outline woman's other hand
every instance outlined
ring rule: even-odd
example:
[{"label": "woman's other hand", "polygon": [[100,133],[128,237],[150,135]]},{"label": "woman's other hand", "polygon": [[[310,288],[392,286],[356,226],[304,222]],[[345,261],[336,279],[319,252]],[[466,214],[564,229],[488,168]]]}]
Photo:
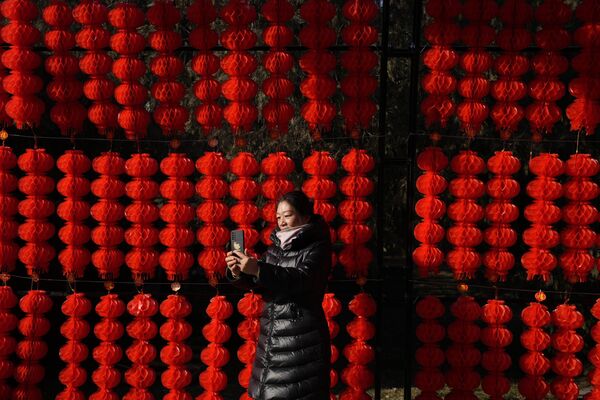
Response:
[{"label": "woman's other hand", "polygon": [[258,263],[256,258],[250,257],[239,251],[234,251],[233,253],[235,258],[237,258],[240,269],[244,273],[249,275],[258,276],[259,268]]},{"label": "woman's other hand", "polygon": [[234,278],[236,278],[240,275],[241,271],[241,269],[239,263],[239,258],[235,256],[233,252],[228,252],[226,255],[225,259],[227,266]]}]

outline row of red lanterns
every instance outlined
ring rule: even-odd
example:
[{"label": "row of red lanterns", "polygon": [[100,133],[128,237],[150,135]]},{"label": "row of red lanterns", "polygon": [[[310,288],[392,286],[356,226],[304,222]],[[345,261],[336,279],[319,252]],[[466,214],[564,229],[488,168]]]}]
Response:
[{"label": "row of red lanterns", "polygon": [[[182,13],[171,0],[159,0],[145,11],[139,6],[128,2],[118,2],[109,9],[102,1],[82,0],[71,9],[67,2],[55,1],[43,9],[43,20],[50,28],[43,39],[52,54],[45,61],[45,68],[54,79],[45,87],[54,104],[49,115],[65,136],[81,133],[86,117],[97,127],[99,133],[111,136],[121,129],[129,139],[142,139],[148,132],[150,113],[145,107],[150,93],[157,104],[151,115],[165,136],[183,134],[190,112],[181,104],[187,90],[178,80],[184,72],[184,61],[174,53],[182,46],[183,37],[174,27],[182,20]],[[250,50],[256,45],[257,37],[249,25],[258,18],[256,8],[245,1],[231,0],[219,10],[208,0],[195,0],[185,13],[194,26],[188,41],[195,50],[191,65],[198,78],[192,90],[201,103],[195,110],[195,118],[206,135],[221,127],[224,118],[241,145],[246,141],[241,135],[251,131],[259,112],[255,100],[260,86],[251,78],[258,65]],[[2,64],[7,70],[0,71],[2,82],[0,93],[1,121],[7,125],[15,123],[18,129],[39,125],[45,106],[39,95],[45,84],[34,72],[43,61],[33,48],[40,40],[41,34],[34,24],[40,10],[34,1],[7,0],[1,10],[8,23],[2,30],[2,39],[11,48],[2,54]],[[331,99],[338,86],[331,73],[336,67],[336,57],[327,49],[336,42],[336,34],[331,25],[337,8],[327,0],[315,0],[300,6],[300,14],[306,22],[299,35],[300,42],[308,48],[298,63],[307,76],[299,87],[307,101],[300,111],[315,138],[330,129],[337,110]],[[373,74],[378,59],[369,47],[377,41],[377,31],[373,24],[379,8],[374,0],[347,0],[341,13],[352,23],[342,31],[342,38],[351,48],[341,59],[342,65],[348,72],[341,82],[341,89],[346,99],[340,110],[348,132],[356,138],[360,130],[370,129],[376,107],[373,97],[378,84]],[[270,25],[263,31],[263,39],[270,48],[263,61],[269,76],[261,86],[269,100],[262,112],[272,138],[277,138],[286,132],[295,111],[290,101],[294,88],[289,76],[295,60],[285,49],[293,40],[293,31],[289,25],[295,11],[287,0],[273,0],[262,6],[262,13]],[[157,79],[149,89],[140,82],[147,68],[141,56],[148,44],[157,53],[147,67]],[[146,38],[138,31],[147,18],[154,30]],[[220,41],[228,53],[220,59],[213,51]],[[221,34],[213,26],[217,16],[227,25]],[[80,60],[71,51],[75,44],[86,51]],[[80,100],[84,96],[93,103],[86,111]],[[225,81],[221,83],[215,78],[220,69],[226,74]],[[70,31],[74,21],[82,25],[76,35]],[[105,50],[110,47],[119,57],[114,61]],[[222,108],[218,101],[222,95],[228,103]],[[81,71],[88,78],[83,82],[77,78]],[[115,29],[113,34],[107,29],[110,24]],[[117,83],[108,77],[111,71]]]},{"label": "row of red lanterns", "polygon": [[[455,319],[445,327],[440,321],[447,311],[441,300],[433,296],[426,296],[417,302],[416,311],[421,320],[416,329],[417,338],[423,345],[417,349],[415,355],[419,370],[415,377],[415,385],[422,391],[415,399],[424,400],[440,399],[437,392],[447,384],[452,389],[445,399],[478,399],[474,392],[479,386],[492,398],[503,398],[510,390],[512,382],[503,374],[513,363],[517,363],[524,375],[518,382],[518,390],[526,400],[542,400],[551,392],[558,399],[573,400],[578,398],[580,389],[575,381],[583,372],[583,359],[577,356],[584,348],[584,339],[580,332],[584,322],[584,315],[573,305],[565,303],[559,305],[551,312],[541,302],[544,296],[540,293],[539,300],[531,303],[522,310],[520,316],[524,326],[519,340],[526,351],[515,361],[504,349],[513,342],[514,334],[506,326],[513,317],[513,310],[502,300],[490,299],[481,307],[472,296],[462,295],[449,308]],[[591,363],[597,366],[597,349],[593,347],[587,355]],[[475,369],[480,363],[487,374],[482,378]],[[488,349],[482,353],[475,345],[480,340]],[[545,376],[552,369],[555,375],[551,383],[547,382]],[[554,356],[550,360],[545,353],[550,346],[554,349]],[[440,345],[447,335],[451,343],[445,349]],[[591,310],[593,315],[598,316],[599,299]],[[595,389],[597,382],[593,372],[588,376]],[[442,367],[446,361],[449,367],[443,374]],[[595,339],[597,335],[594,327],[590,333]],[[478,324],[479,319],[484,323],[483,327]],[[549,326],[555,327],[550,334]]]},{"label": "row of red lanterns", "polygon": [[[115,293],[103,295],[95,307],[95,313],[101,318],[92,328],[86,320],[92,310],[92,302],[82,293],[72,293],[66,297],[61,309],[66,318],[59,330],[67,342],[59,350],[60,359],[66,364],[58,376],[65,389],[56,397],[60,399],[84,399],[86,394],[80,389],[90,377],[97,388],[90,399],[118,399],[117,388],[124,381],[129,388],[123,399],[153,399],[149,390],[159,376],[153,366],[158,355],[166,367],[160,375],[162,386],[169,390],[166,398],[193,399],[185,388],[191,384],[193,377],[187,366],[193,358],[192,349],[185,343],[192,333],[192,327],[185,319],[192,313],[192,306],[182,294],[171,294],[160,303],[149,293],[137,293],[127,304]],[[39,384],[44,377],[43,360],[50,350],[42,338],[53,328],[45,315],[52,307],[52,300],[44,290],[32,290],[19,300],[8,285],[0,288],[0,339],[2,351],[0,355],[0,393],[7,399],[22,399],[35,400],[43,398]],[[371,296],[363,292],[355,296],[347,306],[356,317],[345,327],[353,340],[342,350],[349,363],[341,372],[342,380],[346,386],[339,399],[350,400],[366,398],[366,392],[374,384],[374,375],[369,365],[374,359],[374,349],[368,342],[375,336],[375,326],[368,320],[376,313],[376,304]],[[204,391],[196,398],[219,398],[220,394],[228,385],[229,378],[223,369],[231,358],[225,344],[231,338],[232,328],[226,323],[234,310],[233,305],[223,295],[216,295],[209,301],[206,311],[211,320],[201,329],[207,344],[201,351],[200,358],[207,367],[197,376]],[[247,388],[259,330],[258,318],[263,304],[259,294],[246,293],[237,304],[238,311],[245,317],[236,330],[245,341],[236,353],[245,366],[237,376],[241,387]],[[92,332],[99,340],[98,346],[91,350],[82,342]],[[90,375],[81,365],[91,355],[98,365]],[[122,349],[118,341],[126,333],[133,340],[127,349]],[[152,319],[159,311],[167,319],[159,328]],[[159,349],[150,342],[158,333],[166,343]],[[117,366],[126,355],[131,364],[124,373]],[[126,311],[133,317],[126,327],[119,321]],[[14,312],[17,302],[24,314],[20,321]],[[22,338],[18,343],[15,337],[14,330],[18,327]],[[15,364],[10,358],[14,352],[22,362]],[[334,313],[339,314],[343,308],[337,300]],[[323,302],[324,309],[330,309],[330,300],[326,298]],[[17,381],[16,387],[7,381],[13,377]],[[245,392],[239,399],[249,399]],[[338,383],[334,378],[332,388]],[[338,374],[332,369],[332,377]]]},{"label": "row of red lanterns", "polygon": [[[414,237],[420,243],[413,253],[413,260],[422,276],[437,273],[444,261],[457,279],[472,278],[483,264],[486,275],[490,281],[504,281],[517,262],[512,250],[520,236],[511,226],[522,212],[513,202],[521,189],[519,182],[512,177],[521,169],[521,162],[509,151],[498,151],[486,161],[473,150],[462,150],[449,161],[440,148],[435,146],[424,149],[417,158],[417,165],[422,172],[416,182],[417,191],[423,195],[415,204],[415,212],[422,220],[414,227]],[[564,163],[557,154],[541,153],[529,160],[528,166],[532,179],[527,183],[525,190],[530,200],[523,210],[523,216],[531,224],[522,234],[522,240],[530,248],[521,256],[520,263],[527,271],[527,279],[541,278],[548,281],[553,270],[560,265],[567,280],[571,282],[585,282],[598,262],[590,251],[600,245],[600,236],[592,227],[600,218],[596,201],[600,195],[600,186],[592,179],[600,173],[600,162],[588,154],[575,153]],[[452,247],[445,256],[439,245],[445,238]],[[448,183],[442,173],[448,164],[454,175]],[[440,221],[446,215],[453,222],[446,230]],[[448,190],[453,202],[446,205],[441,197]],[[487,167],[493,175],[485,183],[481,178]],[[484,242],[490,247],[484,254],[476,250]],[[558,257],[553,250],[561,243],[564,251]],[[566,224],[560,232],[553,227],[561,220]],[[554,203],[563,196],[567,201],[561,208]],[[481,200],[486,193],[490,200],[485,207]],[[485,231],[480,226],[484,218],[488,223]],[[563,184],[557,180],[562,174],[566,176]]]},{"label": "row of red lanterns", "polygon": [[[507,140],[525,119],[529,122],[534,140],[540,140],[542,134],[550,134],[563,114],[570,120],[571,130],[593,135],[599,122],[598,102],[600,94],[596,93],[597,57],[597,31],[600,24],[598,3],[593,0],[585,0],[578,5],[574,14],[582,24],[572,33],[565,29],[573,14],[570,7],[561,0],[543,0],[535,10],[526,0],[507,0],[500,5],[494,0],[469,0],[462,4],[457,0],[428,0],[425,11],[432,17],[424,31],[425,37],[431,46],[424,54],[424,63],[428,70],[423,77],[422,85],[426,95],[420,106],[427,126],[445,126],[455,114],[466,136],[472,137],[480,133],[483,123],[490,117],[501,137]],[[564,97],[566,86],[559,78],[568,70],[569,61],[559,52],[570,45],[572,41],[581,47],[581,52],[571,60],[572,69],[579,74],[568,83],[569,92],[575,99],[564,111],[556,103]],[[492,18],[498,18],[504,25],[497,34],[488,24]],[[452,46],[461,41],[469,48],[460,58]],[[534,42],[541,50],[531,58],[523,51]],[[485,48],[495,41],[501,50],[496,58]],[[536,20],[542,28],[534,33],[527,25]],[[522,79],[531,67],[535,77],[527,83]],[[455,76],[452,71],[457,66],[466,73],[462,77]],[[521,103],[527,95],[534,101],[525,108]],[[486,75],[493,70],[498,79],[491,81]],[[459,14],[466,22],[463,27],[458,24]],[[485,99],[488,95],[495,100],[494,104]],[[460,100],[455,101],[454,94],[457,90]]]},{"label": "row of red lanterns", "polygon": [[[224,274],[225,246],[229,239],[229,231],[224,223],[228,217],[244,231],[249,251],[261,240],[270,245],[268,236],[275,223],[275,200],[295,187],[287,177],[295,168],[293,161],[284,152],[273,153],[259,163],[251,153],[241,152],[229,161],[219,152],[207,152],[195,162],[182,153],[171,153],[159,162],[146,153],[136,153],[126,160],[115,152],[106,152],[91,160],[81,150],[69,150],[57,159],[56,166],[65,175],[56,184],[56,189],[63,197],[57,208],[49,198],[55,187],[53,179],[48,176],[54,165],[54,158],[43,149],[28,149],[18,158],[7,145],[0,148],[0,201],[4,204],[0,221],[4,233],[0,239],[0,271],[8,273],[14,271],[18,260],[26,266],[29,275],[46,273],[57,252],[64,274],[69,279],[80,278],[90,263],[95,266],[101,279],[115,280],[123,263],[128,266],[135,280],[142,281],[153,277],[157,266],[163,267],[170,281],[186,280],[195,261],[189,248],[197,240],[203,247],[197,260],[213,284]],[[364,285],[373,256],[366,244],[372,238],[372,231],[367,222],[374,211],[367,198],[373,191],[373,181],[367,176],[374,169],[374,158],[362,149],[352,149],[342,159],[341,165],[348,175],[340,180],[339,188],[346,197],[337,207],[327,200],[335,195],[338,185],[330,177],[338,168],[338,162],[326,151],[315,151],[303,161],[303,169],[310,175],[301,188],[314,202],[315,211],[331,223],[338,212],[345,222],[336,230],[332,228],[332,240],[338,236],[345,246],[338,259],[348,277],[356,278]],[[253,227],[261,215],[255,200],[260,193],[269,201],[262,211],[262,218],[270,224],[261,234]],[[57,232],[65,246],[58,253],[48,242]],[[58,230],[48,219],[55,211],[64,223]],[[195,214],[203,225],[194,233],[190,226]],[[202,200],[197,208],[189,204],[195,193]],[[201,175],[195,186],[190,179],[196,168]],[[17,165],[26,175],[18,179],[12,172]],[[229,171],[237,177],[229,185],[224,179]],[[154,178],[160,169],[166,178],[160,184]],[[98,177],[91,181],[84,176],[92,169]],[[236,201],[230,208],[223,201],[229,195]],[[261,185],[255,178],[262,171],[267,177]],[[98,248],[91,253],[86,247],[91,240]],[[91,205],[85,198],[91,193],[97,198]],[[166,203],[159,208],[154,200],[162,197]],[[130,249],[125,254],[119,247],[124,241]],[[20,202],[15,193],[17,189],[26,196]],[[124,195],[131,200],[126,207],[120,200]],[[95,222],[91,227],[84,222],[90,215]],[[161,254],[156,247],[159,242],[167,248]],[[161,230],[155,225],[160,218],[165,223]],[[22,247],[14,240],[18,237],[26,243]],[[17,212],[25,219],[21,224],[17,220]],[[129,223],[126,229],[122,223],[125,218]]]}]

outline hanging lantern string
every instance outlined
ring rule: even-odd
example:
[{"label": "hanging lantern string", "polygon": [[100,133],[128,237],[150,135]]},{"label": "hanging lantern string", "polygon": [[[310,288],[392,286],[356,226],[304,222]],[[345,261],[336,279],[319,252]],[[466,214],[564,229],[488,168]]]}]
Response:
[{"label": "hanging lantern string", "polygon": [[[39,277],[37,284],[40,281],[69,283],[68,279],[52,278],[47,278]],[[77,279],[77,283],[87,283],[104,285],[105,280],[95,280]],[[173,282],[154,282],[144,281],[144,286],[148,286],[152,285],[161,286],[166,285],[171,286]],[[187,286],[213,286],[206,282],[187,282],[183,283]],[[10,274],[11,279],[32,280],[32,289],[34,280],[29,276],[14,275]],[[355,283],[357,279],[335,279],[328,281],[335,283],[343,283],[350,282]],[[136,285],[136,281],[114,281],[113,279],[114,284]],[[384,281],[384,279],[372,278],[374,279],[367,279],[368,282],[380,283]],[[219,282],[219,285],[230,284],[229,282]],[[218,286],[217,288],[217,295],[218,293]]]},{"label": "hanging lantern string", "polygon": [[[532,142],[531,138],[524,137],[522,138],[518,138],[512,137],[504,141],[496,137],[477,136],[473,141],[483,141],[504,142],[508,143],[513,142]],[[578,143],[577,138],[573,139],[560,139],[544,138],[540,144],[547,143]],[[439,134],[439,138],[458,139],[465,141],[468,139],[464,137],[466,136],[447,134]],[[430,138],[430,134],[423,132],[414,132],[408,134],[408,137],[417,137]],[[592,144],[600,144],[600,139],[590,139],[586,138],[585,143]],[[581,139],[579,142],[583,142]]]},{"label": "hanging lantern string", "polygon": [[[468,287],[472,288],[488,290],[496,292],[517,292],[536,293],[540,291],[540,289],[517,288],[511,287],[505,287],[494,285],[485,285],[468,283]],[[448,280],[440,281],[430,281],[427,279],[410,279],[409,282],[420,285],[436,287],[455,287],[461,282]],[[592,296],[596,298],[600,296],[600,293],[596,292],[589,292],[569,290],[551,290],[541,289],[544,293],[560,295],[564,299],[566,294],[569,298],[574,295],[579,296]]]},{"label": "hanging lantern string", "polygon": [[[10,137],[24,138],[29,139],[34,139],[37,147],[37,139],[70,141],[71,137],[57,136],[49,136],[16,134],[12,133]],[[123,138],[116,138],[108,139],[104,137],[77,137],[77,141],[96,141],[105,142],[109,141],[110,143],[117,142],[131,143],[131,140]],[[154,139],[144,138],[139,141],[145,143],[164,143],[168,145],[172,143],[172,139]],[[189,142],[209,142],[211,138],[199,137],[185,139],[183,138],[179,139],[180,143]],[[325,136],[320,140],[326,142],[332,140],[350,140],[349,136]],[[384,135],[370,134],[365,132],[364,136],[375,139],[386,136]],[[593,142],[592,140],[587,142]]]}]

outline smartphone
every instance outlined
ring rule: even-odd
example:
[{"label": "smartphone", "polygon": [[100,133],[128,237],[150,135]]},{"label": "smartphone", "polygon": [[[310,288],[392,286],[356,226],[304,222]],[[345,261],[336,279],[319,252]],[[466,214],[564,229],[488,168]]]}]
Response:
[{"label": "smartphone", "polygon": [[230,247],[231,251],[239,251],[243,253],[245,252],[244,233],[245,232],[241,229],[231,230],[230,243]]}]

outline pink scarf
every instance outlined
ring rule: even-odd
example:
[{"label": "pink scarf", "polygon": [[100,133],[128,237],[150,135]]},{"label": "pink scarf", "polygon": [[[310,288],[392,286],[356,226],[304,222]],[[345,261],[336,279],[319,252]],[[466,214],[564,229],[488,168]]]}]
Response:
[{"label": "pink scarf", "polygon": [[276,232],[276,236],[280,239],[280,243],[279,247],[284,250],[288,250],[291,246],[291,242],[297,237],[302,230],[308,224],[304,224],[299,226],[284,230]]}]

